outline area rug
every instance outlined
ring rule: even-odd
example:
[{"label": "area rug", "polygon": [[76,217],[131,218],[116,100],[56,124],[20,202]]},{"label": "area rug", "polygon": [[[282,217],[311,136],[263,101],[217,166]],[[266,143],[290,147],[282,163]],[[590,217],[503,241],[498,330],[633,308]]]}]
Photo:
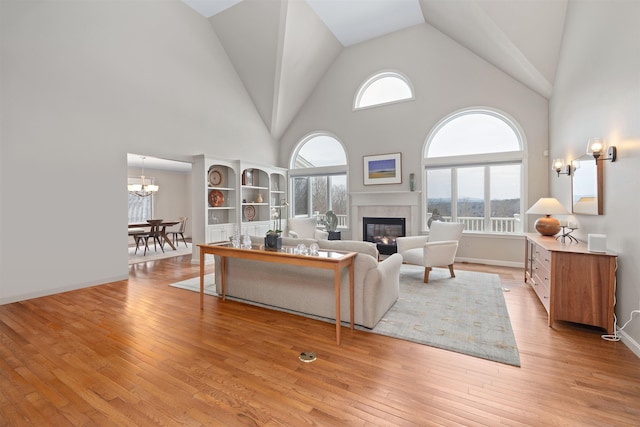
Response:
[{"label": "area rug", "polygon": [[179,245],[176,246],[176,250],[171,249],[168,245],[165,245],[164,252],[160,249],[159,244],[155,249],[151,241],[145,256],[144,254],[144,246],[141,246],[136,253],[135,246],[128,248],[129,257],[128,262],[129,265],[143,262],[151,261],[179,256],[192,254],[192,247],[191,243],[187,243],[187,247],[183,242],[179,242]]},{"label": "area rug", "polygon": [[[520,366],[520,358],[504,298],[499,275],[456,270],[456,278],[450,278],[448,269],[433,269],[428,284],[423,283],[424,268],[403,264],[400,273],[400,295],[398,301],[394,304],[373,329],[356,327],[361,330],[397,338],[515,366]],[[169,285],[184,289],[199,292],[199,277]],[[213,274],[205,276],[205,294],[216,295]],[[322,320],[331,322],[334,320],[310,316]]]}]

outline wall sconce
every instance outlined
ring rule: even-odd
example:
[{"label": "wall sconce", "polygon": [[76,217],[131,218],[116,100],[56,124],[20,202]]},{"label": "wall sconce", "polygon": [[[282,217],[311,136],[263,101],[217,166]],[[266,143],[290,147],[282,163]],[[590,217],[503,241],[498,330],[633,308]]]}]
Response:
[{"label": "wall sconce", "polygon": [[[617,149],[614,145],[607,148],[606,144],[606,140],[602,138],[592,138],[588,140],[587,150],[587,154],[591,155],[595,158],[596,162],[599,160],[609,160],[615,163],[617,155]],[[604,158],[601,157],[605,151],[606,150],[608,157]]]},{"label": "wall sconce", "polygon": [[[565,166],[564,160],[559,158],[558,159],[554,159],[552,165],[552,170],[556,172],[558,176],[559,177],[561,173],[562,174],[571,175],[571,166],[572,165],[568,164]],[[565,172],[561,172],[561,170],[565,170]]]}]

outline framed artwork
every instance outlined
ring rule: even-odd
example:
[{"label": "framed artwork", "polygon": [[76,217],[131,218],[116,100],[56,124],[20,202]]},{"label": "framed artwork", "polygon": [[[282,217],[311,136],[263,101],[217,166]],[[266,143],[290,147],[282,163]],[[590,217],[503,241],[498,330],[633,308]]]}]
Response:
[{"label": "framed artwork", "polygon": [[391,154],[386,154],[367,156],[363,156],[364,166],[364,185],[389,184],[398,184],[402,183],[401,157],[401,153],[393,153]]},{"label": "framed artwork", "polygon": [[242,178],[242,185],[248,186],[252,186],[254,185],[253,174],[253,170],[251,169],[246,169],[243,171]]}]

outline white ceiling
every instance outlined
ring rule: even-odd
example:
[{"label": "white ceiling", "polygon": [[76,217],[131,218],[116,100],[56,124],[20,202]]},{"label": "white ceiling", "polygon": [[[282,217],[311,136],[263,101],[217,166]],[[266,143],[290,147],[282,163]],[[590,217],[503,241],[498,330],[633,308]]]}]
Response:
[{"label": "white ceiling", "polygon": [[551,98],[561,44],[568,0],[181,0],[208,19],[227,52],[263,120],[275,139],[279,139],[340,51],[350,46],[416,25],[427,23],[545,98]]},{"label": "white ceiling", "polygon": [[[568,0],[348,0],[287,0],[291,2],[305,1],[344,47],[349,46],[421,23],[428,23],[542,95],[549,98],[552,92]],[[243,0],[181,0],[203,16],[209,18],[241,2]]]},{"label": "white ceiling", "polygon": [[344,47],[349,46],[425,22],[420,6],[419,0],[373,0],[365,1],[343,0],[305,0],[340,42]]}]

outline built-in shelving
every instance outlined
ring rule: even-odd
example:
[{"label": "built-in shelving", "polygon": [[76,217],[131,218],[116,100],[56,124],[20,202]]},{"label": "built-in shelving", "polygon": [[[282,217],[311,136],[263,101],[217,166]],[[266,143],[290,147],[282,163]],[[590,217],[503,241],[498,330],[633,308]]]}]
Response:
[{"label": "built-in shelving", "polygon": [[[231,160],[218,159],[200,155],[194,157],[193,177],[194,183],[194,244],[229,240],[237,229],[242,234],[263,235],[277,224],[285,227],[288,213],[286,169]],[[273,219],[273,213],[277,213],[281,220]],[[194,260],[198,258],[194,252]]]}]

